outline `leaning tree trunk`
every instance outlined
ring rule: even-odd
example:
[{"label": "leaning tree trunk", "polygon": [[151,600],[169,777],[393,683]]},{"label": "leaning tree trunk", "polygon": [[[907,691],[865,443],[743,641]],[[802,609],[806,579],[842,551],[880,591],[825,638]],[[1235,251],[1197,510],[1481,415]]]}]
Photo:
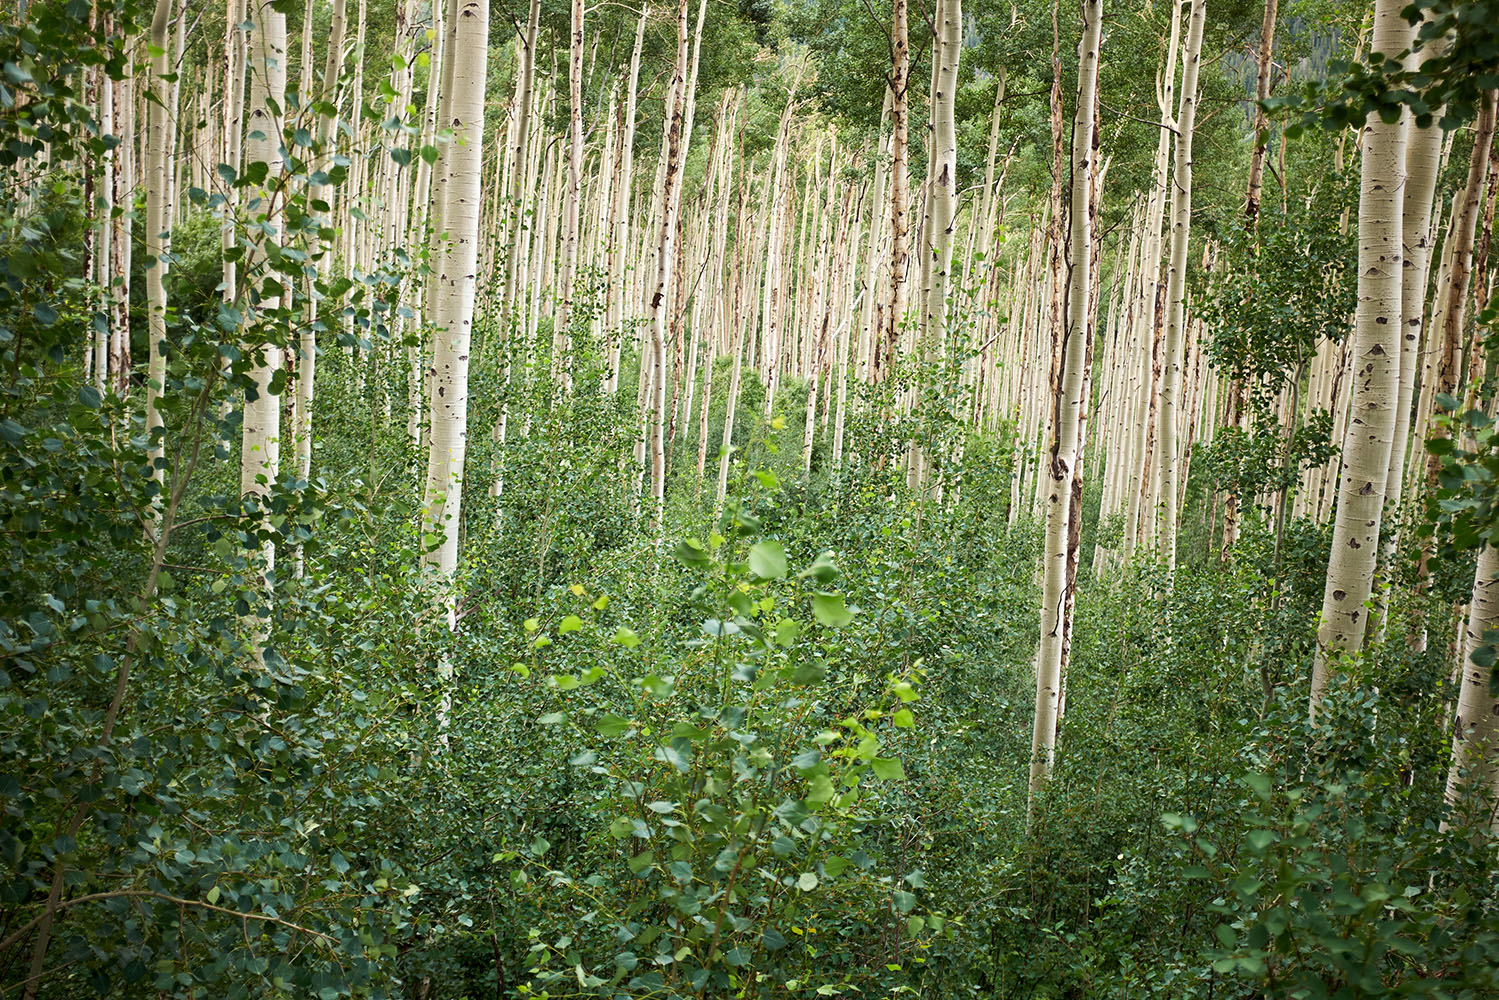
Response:
[{"label": "leaning tree trunk", "polygon": [[1067,324],[1062,332],[1061,365],[1052,387],[1052,430],[1049,459],[1046,525],[1036,693],[1027,811],[1031,816],[1036,798],[1049,776],[1054,760],[1065,638],[1066,579],[1073,468],[1077,460],[1085,362],[1088,355],[1086,337],[1091,279],[1093,227],[1089,212],[1095,101],[1102,22],[1102,0],[1084,0],[1082,7],[1083,30],[1079,46],[1079,78],[1071,155],[1070,236],[1067,247],[1069,272]]},{"label": "leaning tree trunk", "polygon": [[[1381,525],[1399,389],[1404,151],[1403,123],[1387,122],[1371,112],[1365,123],[1359,211],[1358,295],[1354,324],[1354,380],[1348,425],[1342,443],[1343,462],[1311,686],[1310,711],[1314,717],[1338,655],[1361,651],[1367,626],[1366,604],[1372,591],[1381,534]],[[1412,33],[1398,0],[1376,0],[1372,49],[1393,60],[1406,50]]]}]

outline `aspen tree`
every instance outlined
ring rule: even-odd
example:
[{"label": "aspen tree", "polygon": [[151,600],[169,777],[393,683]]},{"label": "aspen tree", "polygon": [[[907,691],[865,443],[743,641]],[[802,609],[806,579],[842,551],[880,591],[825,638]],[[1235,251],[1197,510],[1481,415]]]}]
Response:
[{"label": "aspen tree", "polygon": [[136,131],[136,116],[133,97],[134,85],[133,60],[127,60],[124,78],[111,81],[115,134],[126,139],[116,147],[112,177],[112,206],[123,210],[115,217],[110,244],[110,340],[108,366],[115,392],[122,396],[128,394],[131,365],[130,304],[133,214],[128,208],[133,205],[138,166],[132,140]]},{"label": "aspen tree", "polygon": [[158,99],[150,104],[147,137],[145,238],[146,262],[145,274],[148,321],[149,356],[147,378],[146,427],[148,439],[147,451],[152,477],[160,487],[165,481],[165,432],[159,406],[160,395],[165,390],[166,360],[165,354],[167,299],[165,276],[172,215],[168,174],[170,156],[172,111],[169,100],[160,90],[171,70],[171,46],[167,36],[173,0],[157,0],[148,35],[152,59],[152,85]]},{"label": "aspen tree", "polygon": [[[1245,223],[1252,227],[1257,223],[1262,193],[1264,164],[1269,136],[1269,121],[1263,105],[1270,95],[1273,67],[1273,46],[1277,20],[1278,0],[1265,0],[1259,43],[1256,55],[1256,102],[1253,127],[1253,137],[1245,203]],[[1229,388],[1227,425],[1242,430],[1247,408],[1247,387],[1236,379]],[[1237,535],[1239,516],[1239,498],[1236,490],[1230,490],[1225,498],[1224,528],[1222,553],[1225,559]]]},{"label": "aspen tree", "polygon": [[766,240],[765,274],[761,311],[760,366],[766,390],[764,412],[767,419],[771,416],[779,383],[783,330],[785,319],[785,244],[789,242],[787,236],[788,188],[794,186],[794,167],[789,169],[787,164],[791,142],[791,123],[795,108],[795,90],[794,85],[779,123],[769,190],[769,216]]},{"label": "aspen tree", "polygon": [[1205,0],[1188,0],[1192,8],[1183,58],[1182,83],[1177,128],[1172,206],[1172,238],[1166,288],[1165,354],[1159,395],[1157,440],[1160,456],[1160,547],[1162,559],[1169,573],[1175,569],[1177,532],[1179,516],[1178,484],[1181,469],[1178,454],[1178,396],[1180,391],[1185,317],[1185,274],[1187,269],[1192,197],[1192,151],[1197,99],[1197,82],[1205,17]]},{"label": "aspen tree", "polygon": [[[1484,545],[1478,557],[1468,614],[1461,644],[1461,681],[1453,728],[1453,745],[1445,792],[1448,806],[1456,805],[1465,790],[1477,791],[1488,797],[1499,791],[1499,702],[1491,692],[1491,667],[1475,662],[1474,656],[1485,643],[1486,633],[1499,626],[1499,547]],[[1499,822],[1491,815],[1488,826],[1499,828]]]},{"label": "aspen tree", "polygon": [[578,253],[582,161],[584,157],[584,138],[582,114],[582,69],[585,23],[584,0],[571,0],[569,60],[569,107],[567,184],[565,201],[562,263],[559,281],[559,307],[555,315],[556,331],[554,341],[564,350],[555,352],[554,366],[559,366],[565,392],[571,389],[571,377],[567,359],[562,357],[572,342],[568,330],[571,318]]},{"label": "aspen tree", "polygon": [[[264,219],[264,241],[279,239],[279,209],[272,190],[281,168],[282,110],[285,104],[287,39],[285,15],[277,11],[270,0],[255,0],[250,13],[253,24],[247,70],[250,74],[249,111],[245,131],[245,162],[265,164],[268,168],[267,181],[253,195],[249,208]],[[269,390],[282,367],[283,349],[274,343],[261,347],[261,357],[253,369],[254,397],[245,403],[242,427],[240,494],[264,496],[280,472],[281,401]],[[279,295],[262,296],[257,305],[258,312],[271,313],[281,305]],[[274,567],[274,546],[268,542],[264,552],[268,570]],[[255,265],[263,261],[266,254],[258,249],[246,259]]]},{"label": "aspen tree", "polygon": [[1270,96],[1273,65],[1273,47],[1279,0],[1265,0],[1259,42],[1256,53],[1256,102],[1253,126],[1253,138],[1246,195],[1245,216],[1251,224],[1258,218],[1262,190],[1264,165],[1269,133],[1269,122],[1263,104]]},{"label": "aspen tree", "polygon": [[668,88],[667,107],[668,130],[665,140],[665,161],[654,289],[650,302],[652,388],[650,457],[651,461],[651,523],[659,541],[664,531],[664,504],[666,464],[665,437],[667,417],[667,379],[666,338],[668,318],[666,298],[668,282],[675,264],[682,181],[681,157],[688,55],[688,0],[679,0],[677,16],[677,46],[672,78]]},{"label": "aspen tree", "polygon": [[956,222],[957,141],[955,112],[957,84],[962,43],[962,0],[941,0],[936,31],[936,89],[931,96],[933,146],[930,155],[932,165],[929,204],[930,229],[926,240],[931,276],[924,305],[926,334],[944,343],[946,335],[946,304]]},{"label": "aspen tree", "polygon": [[[1421,127],[1407,112],[1402,207],[1401,313],[1398,393],[1395,408],[1395,421],[1386,480],[1386,514],[1395,520],[1381,538],[1383,575],[1388,576],[1396,558],[1412,407],[1424,313],[1432,243],[1432,206],[1434,200],[1442,134],[1433,122]],[[1382,582],[1375,594],[1374,635],[1382,639],[1387,613],[1388,586]],[[1428,59],[1435,57],[1446,47],[1444,38],[1407,57],[1407,65],[1416,70]]]},{"label": "aspen tree", "polygon": [[616,161],[619,176],[614,185],[608,237],[607,263],[609,298],[605,321],[608,339],[608,359],[604,390],[612,395],[617,391],[622,333],[623,304],[628,298],[624,290],[625,256],[630,240],[630,212],[633,172],[633,148],[641,56],[645,29],[649,15],[649,4],[643,4],[637,26],[628,75],[622,125],[619,130],[620,149]]},{"label": "aspen tree", "polygon": [[[95,253],[95,273],[92,278],[104,291],[98,304],[100,320],[94,335],[92,351],[93,384],[101,394],[107,389],[109,376],[110,328],[109,318],[112,302],[112,241],[115,225],[113,218],[114,196],[114,177],[117,150],[107,150],[101,157],[101,175],[98,183],[99,197],[102,201],[98,224],[98,235]],[[113,84],[99,67],[96,99],[100,132],[105,135],[113,135]]]},{"label": "aspen tree", "polygon": [[[1354,380],[1349,423],[1342,444],[1344,466],[1340,482],[1311,687],[1310,711],[1313,716],[1325,690],[1336,655],[1361,651],[1368,621],[1364,606],[1371,593],[1378,550],[1400,375],[1401,278],[1404,153],[1403,125],[1397,120],[1390,124],[1371,112],[1364,125],[1359,210],[1358,298],[1354,322]],[[1376,0],[1372,47],[1387,58],[1397,58],[1408,48],[1411,32],[1397,0]]]},{"label": "aspen tree", "polygon": [[[301,333],[298,346],[293,433],[296,473],[299,480],[308,480],[311,474],[313,405],[317,351],[315,324],[308,322]],[[315,97],[323,105],[329,105],[334,99],[338,80],[342,74],[344,62],[344,36],[346,25],[346,0],[332,0],[326,56]],[[326,108],[319,108],[317,129],[318,147],[324,157],[328,157],[337,122],[337,111]],[[315,185],[311,193],[313,201],[326,203],[330,195],[328,185]],[[325,275],[331,263],[331,255],[326,253],[318,260],[318,272]],[[317,297],[308,296],[309,320],[316,318]],[[313,209],[323,216],[325,224],[331,225],[328,207],[321,210],[314,204]],[[303,74],[310,79],[312,69],[304,62]]]},{"label": "aspen tree", "polygon": [[[750,308],[746,307],[744,317],[734,324],[733,341],[730,348],[731,360],[730,383],[726,398],[725,413],[720,450],[715,505],[715,519],[721,514],[726,495],[729,468],[733,449],[733,433],[746,351],[744,341],[748,330],[752,328],[754,320],[749,316]],[[754,266],[747,249],[755,244],[757,228],[746,223],[745,172],[742,171],[739,179],[736,214],[740,221],[738,232],[739,251],[736,255],[736,270],[742,278],[746,263]],[[751,283],[741,281],[740,286],[746,289],[746,299],[754,303],[759,300],[748,293]]]},{"label": "aspen tree", "polygon": [[1083,28],[1079,46],[1079,70],[1071,155],[1070,236],[1067,246],[1069,270],[1067,323],[1062,332],[1061,367],[1051,385],[1052,426],[1046,476],[1048,483],[1040,623],[1041,630],[1027,806],[1028,817],[1033,813],[1035,798],[1045,784],[1053,765],[1064,662],[1066,587],[1073,470],[1078,458],[1079,428],[1087,351],[1086,337],[1091,279],[1093,228],[1089,208],[1093,163],[1094,105],[1096,93],[1102,16],[1102,0],[1084,0],[1081,9]]},{"label": "aspen tree", "polygon": [[906,308],[906,275],[909,254],[908,237],[909,184],[908,175],[908,100],[909,76],[908,0],[893,0],[890,49],[892,58],[892,71],[890,79],[892,133],[891,146],[891,185],[889,211],[890,225],[889,287],[882,343],[876,345],[873,360],[873,381],[880,381],[894,365],[897,340]]},{"label": "aspen tree", "polygon": [[[241,164],[241,149],[246,71],[246,39],[241,25],[245,18],[245,0],[227,0],[224,56],[223,147],[219,154],[219,161],[237,173]],[[224,302],[232,304],[237,300],[237,266],[227,253],[235,244],[234,211],[238,205],[238,189],[231,186],[225,195],[227,201],[221,233],[221,247],[225,250],[222,277]]]},{"label": "aspen tree", "polygon": [[633,175],[633,149],[641,56],[645,30],[649,14],[649,4],[642,4],[637,26],[628,74],[622,124],[619,130],[620,149],[616,160],[619,175],[614,185],[608,239],[607,263],[609,298],[605,320],[608,339],[608,358],[604,390],[610,394],[617,393],[622,337],[623,304],[629,298],[624,289],[625,257],[630,241],[630,211]]},{"label": "aspen tree", "polygon": [[[450,582],[457,568],[460,518],[467,434],[469,351],[476,293],[489,9],[488,0],[459,0],[451,31],[452,92],[443,97],[444,124],[452,128],[456,140],[442,155],[441,219],[447,233],[434,269],[437,283],[430,405],[431,419],[423,526],[424,535],[441,537],[422,557],[444,582]],[[448,627],[456,627],[455,603],[447,602]]]},{"label": "aspen tree", "polygon": [[[1439,299],[1433,318],[1433,333],[1440,337],[1437,369],[1431,385],[1433,395],[1422,394],[1426,407],[1426,427],[1439,406],[1434,395],[1457,393],[1459,381],[1459,356],[1470,288],[1473,281],[1473,253],[1475,232],[1489,161],[1489,146],[1495,135],[1498,92],[1492,91],[1484,98],[1475,126],[1475,141],[1463,190],[1454,202],[1451,225],[1447,237],[1448,264],[1445,275],[1438,281]],[[1431,452],[1426,458],[1427,484],[1435,485],[1440,467],[1440,456]]]}]

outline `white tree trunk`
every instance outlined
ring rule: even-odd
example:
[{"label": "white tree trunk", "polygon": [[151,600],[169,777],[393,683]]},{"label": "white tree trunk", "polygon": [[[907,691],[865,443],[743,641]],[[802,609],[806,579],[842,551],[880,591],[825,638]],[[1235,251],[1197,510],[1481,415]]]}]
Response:
[{"label": "white tree trunk", "polygon": [[1175,569],[1180,467],[1178,456],[1178,396],[1180,392],[1185,320],[1185,281],[1191,220],[1193,135],[1197,100],[1197,82],[1205,20],[1205,0],[1190,0],[1192,7],[1184,55],[1175,155],[1172,237],[1166,289],[1165,353],[1159,397],[1157,449],[1160,456],[1160,528],[1159,541],[1161,557],[1169,573]]},{"label": "white tree trunk", "polygon": [[[469,348],[474,313],[480,213],[485,88],[489,13],[488,0],[460,0],[452,34],[452,93],[444,96],[445,124],[452,128],[457,140],[444,150],[441,167],[447,181],[439,188],[445,203],[440,214],[447,235],[436,263],[437,291],[430,405],[431,429],[427,468],[424,534],[440,536],[441,542],[423,557],[443,581],[451,581],[458,565],[460,517],[467,434]],[[455,626],[454,604],[448,603],[449,626]]]},{"label": "white tree trunk", "polygon": [[1083,30],[1079,45],[1079,78],[1073,130],[1070,239],[1066,245],[1070,270],[1067,323],[1062,332],[1061,367],[1052,386],[1052,436],[1049,454],[1046,533],[1044,547],[1040,645],[1037,662],[1037,679],[1028,798],[1028,816],[1051,771],[1054,759],[1067,623],[1063,619],[1067,605],[1066,583],[1073,469],[1077,460],[1085,362],[1089,354],[1086,343],[1092,259],[1093,221],[1089,211],[1095,102],[1103,12],[1101,0],[1083,0],[1082,9]]},{"label": "white tree trunk", "polygon": [[[1355,374],[1349,424],[1342,443],[1343,463],[1311,687],[1310,711],[1314,717],[1338,654],[1361,651],[1367,626],[1366,604],[1371,594],[1377,559],[1400,376],[1400,344],[1403,192],[1405,152],[1401,122],[1387,123],[1374,114],[1365,122],[1359,213],[1358,294],[1354,325]],[[1373,49],[1392,59],[1404,52],[1412,35],[1398,0],[1376,0]]]}]

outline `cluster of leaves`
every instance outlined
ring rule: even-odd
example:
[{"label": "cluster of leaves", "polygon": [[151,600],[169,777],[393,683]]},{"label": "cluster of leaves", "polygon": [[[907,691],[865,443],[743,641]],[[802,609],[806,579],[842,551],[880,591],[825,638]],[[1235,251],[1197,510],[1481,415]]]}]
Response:
[{"label": "cluster of leaves", "polygon": [[1294,487],[1301,469],[1328,461],[1333,454],[1330,414],[1313,408],[1304,422],[1298,413],[1289,427],[1282,426],[1275,408],[1282,394],[1296,390],[1306,377],[1308,367],[1322,343],[1343,341],[1356,296],[1356,243],[1350,231],[1326,223],[1348,209],[1351,193],[1343,179],[1336,179],[1294,213],[1281,208],[1264,213],[1248,228],[1235,219],[1219,226],[1220,250],[1216,267],[1198,277],[1199,295],[1193,300],[1209,331],[1208,356],[1215,367],[1241,395],[1243,427],[1225,427],[1210,447],[1197,451],[1203,469],[1217,486],[1243,496]]},{"label": "cluster of leaves", "polygon": [[1417,0],[1401,12],[1410,24],[1417,27],[1409,50],[1389,55],[1373,51],[1359,62],[1333,61],[1329,78],[1310,83],[1299,93],[1265,101],[1268,110],[1292,113],[1296,120],[1285,129],[1291,138],[1312,128],[1338,129],[1362,127],[1371,114],[1390,124],[1406,113],[1412,115],[1418,127],[1427,127],[1435,121],[1447,131],[1473,119],[1483,101],[1499,84],[1499,7],[1493,0]]},{"label": "cluster of leaves", "polygon": [[1439,828],[1432,818],[1432,781],[1410,782],[1410,771],[1442,746],[1432,738],[1413,744],[1379,712],[1388,704],[1374,689],[1348,686],[1324,703],[1316,723],[1308,723],[1300,697],[1280,701],[1249,747],[1236,816],[1209,823],[1190,815],[1168,813],[1161,818],[1178,839],[1182,878],[1205,881],[1218,893],[1207,908],[1217,919],[1207,956],[1214,972],[1263,995],[1295,997],[1381,996],[1480,997],[1498,989],[1499,923],[1492,908],[1492,841],[1469,827]]},{"label": "cluster of leaves", "polygon": [[[677,561],[703,577],[689,605],[709,614],[681,657],[662,662],[659,641],[619,625],[607,641],[622,652],[581,672],[553,672],[544,680],[567,699],[539,723],[569,729],[570,765],[591,774],[601,790],[590,811],[597,823],[572,859],[560,859],[543,837],[493,860],[513,864],[512,885],[564,909],[561,934],[539,926],[531,930],[529,994],[562,996],[575,981],[585,994],[643,996],[729,991],[746,996],[829,995],[877,982],[880,965],[918,956],[925,940],[946,927],[941,915],[915,911],[924,880],[918,867],[894,875],[878,861],[874,832],[883,824],[880,783],[905,780],[904,768],[885,746],[915,725],[913,678],[859,678],[845,690],[830,689],[826,654],[836,631],[852,625],[857,611],[827,587],[839,573],[830,552],[818,556],[792,581],[783,545],[769,538],[753,542],[757,519],[740,510],[730,533],[678,544]],[[549,628],[534,619],[525,623],[532,661],[512,668],[531,677],[560,645],[588,642],[609,599],[573,586],[580,609]],[[881,958],[868,964],[845,957],[849,949]]]}]

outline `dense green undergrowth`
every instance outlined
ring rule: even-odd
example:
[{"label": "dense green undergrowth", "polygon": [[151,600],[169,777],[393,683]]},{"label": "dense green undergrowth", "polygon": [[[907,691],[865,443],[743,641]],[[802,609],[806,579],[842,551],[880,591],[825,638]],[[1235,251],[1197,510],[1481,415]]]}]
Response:
[{"label": "dense green undergrowth", "polygon": [[[753,388],[739,417],[742,450],[722,517],[684,442],[677,453],[662,545],[640,514],[621,460],[631,432],[610,401],[585,393],[546,408],[499,452],[478,448],[472,469],[504,468],[502,497],[473,473],[454,634],[418,565],[417,462],[383,400],[404,388],[335,351],[325,359],[315,483],[286,483],[263,520],[246,522],[234,497],[234,436],[211,399],[184,412],[213,456],[193,474],[154,595],[144,585],[152,557],[141,532],[152,500],[129,412],[63,374],[30,369],[5,392],[4,754],[4,983],[27,978],[26,926],[60,870],[63,899],[45,969],[46,995],[728,996],[1129,997],[1492,995],[1496,937],[1490,844],[1462,827],[1441,833],[1450,602],[1421,607],[1432,639],[1423,655],[1390,646],[1367,655],[1314,729],[1303,710],[1325,535],[1293,523],[1281,556],[1284,590],[1272,601],[1273,538],[1255,524],[1227,566],[1198,549],[1167,587],[1147,562],[1081,585],[1057,771],[1027,832],[1024,804],[1035,634],[1037,527],[1007,511],[1009,445],[977,438],[944,501],[910,495],[899,474],[859,460],[801,475],[796,386],[783,387],[785,422],[762,423]],[[241,619],[264,595],[246,545],[266,531],[282,545],[262,666]],[[99,740],[110,698],[128,664],[117,730]]]}]

